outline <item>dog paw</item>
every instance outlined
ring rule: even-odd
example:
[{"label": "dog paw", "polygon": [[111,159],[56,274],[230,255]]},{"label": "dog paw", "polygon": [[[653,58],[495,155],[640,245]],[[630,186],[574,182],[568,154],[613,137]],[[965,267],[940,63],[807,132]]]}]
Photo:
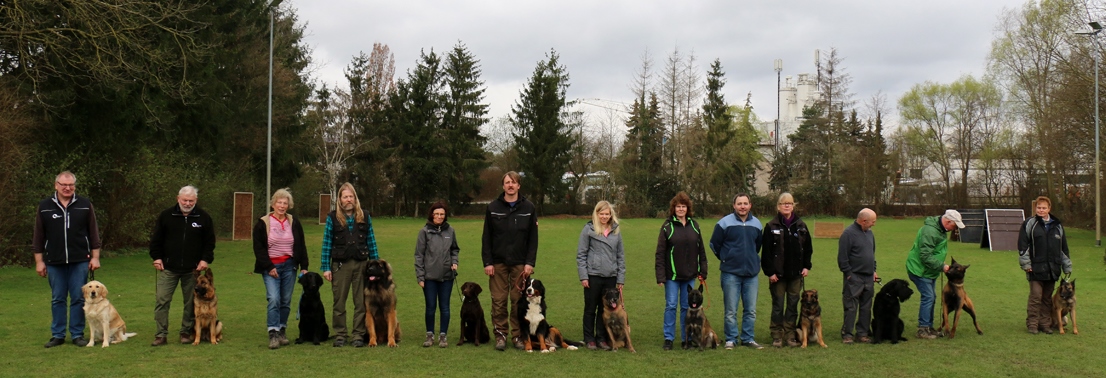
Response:
[{"label": "dog paw", "polygon": [[578,350],[578,347],[571,345],[570,345],[565,349],[570,350]]},{"label": "dog paw", "polygon": [[387,345],[391,348],[395,348],[398,347],[398,344],[393,342],[391,343],[390,343]]},{"label": "dog paw", "polygon": [[532,348],[531,350],[527,350],[527,353],[533,353],[533,352]]},{"label": "dog paw", "polygon": [[550,347],[552,348],[546,349],[541,351],[541,353],[550,353],[555,351],[555,348],[554,348]]}]

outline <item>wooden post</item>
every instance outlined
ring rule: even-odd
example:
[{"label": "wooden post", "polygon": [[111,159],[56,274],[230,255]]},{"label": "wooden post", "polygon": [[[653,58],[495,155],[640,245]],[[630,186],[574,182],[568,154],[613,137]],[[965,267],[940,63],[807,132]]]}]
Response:
[{"label": "wooden post", "polygon": [[319,215],[319,224],[322,225],[326,223],[326,219],[328,215],[331,210],[332,202],[332,198],[331,194],[320,194],[319,201]]},{"label": "wooden post", "polygon": [[253,211],[253,192],[234,192],[234,211],[232,219],[232,240],[247,240],[252,238]]}]

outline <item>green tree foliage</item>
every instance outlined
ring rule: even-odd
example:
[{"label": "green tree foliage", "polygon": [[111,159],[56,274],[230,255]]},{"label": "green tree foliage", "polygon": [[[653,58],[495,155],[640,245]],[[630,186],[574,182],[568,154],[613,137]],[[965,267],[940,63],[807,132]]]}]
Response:
[{"label": "green tree foliage", "polygon": [[630,115],[625,124],[629,130],[620,153],[621,167],[617,182],[626,187],[623,193],[624,199],[620,211],[637,216],[651,216],[667,208],[668,199],[678,191],[675,181],[675,177],[663,169],[663,151],[665,131],[656,95],[650,92],[647,103],[644,92],[631,106]]},{"label": "green tree foliage", "polygon": [[412,216],[419,216],[418,205],[432,200],[440,191],[445,182],[447,161],[445,140],[442,136],[442,111],[444,96],[444,77],[439,56],[432,49],[429,54],[421,53],[415,69],[409,71],[406,80],[398,80],[396,92],[390,97],[388,132],[391,154],[391,179],[396,187],[395,194],[398,212],[400,202],[404,202],[412,211]]},{"label": "green tree foliage", "polygon": [[471,202],[482,186],[479,172],[487,166],[483,146],[486,139],[480,132],[480,128],[489,122],[487,115],[489,106],[484,103],[484,82],[480,79],[481,73],[479,62],[466,46],[459,42],[447,55],[444,69],[445,81],[448,93],[443,100],[444,110],[442,122],[442,142],[445,147],[446,165],[441,168],[443,173],[447,175],[444,185],[440,188],[451,203],[457,205],[464,205]]},{"label": "green tree foliage", "polygon": [[557,52],[551,49],[545,60],[539,62],[526,86],[521,92],[516,104],[512,105],[510,119],[515,128],[514,137],[520,166],[525,175],[523,190],[529,188],[534,195],[533,201],[541,213],[546,195],[558,196],[563,190],[564,184],[561,179],[570,160],[573,141],[571,125],[565,121],[566,108],[571,105],[565,98],[569,84],[569,75],[566,69],[560,62]]}]

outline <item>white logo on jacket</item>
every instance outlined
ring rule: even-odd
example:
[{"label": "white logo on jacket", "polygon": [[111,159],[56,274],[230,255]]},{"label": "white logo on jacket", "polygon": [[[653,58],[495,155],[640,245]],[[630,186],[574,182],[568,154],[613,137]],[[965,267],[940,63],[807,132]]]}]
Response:
[{"label": "white logo on jacket", "polygon": [[193,222],[192,225],[192,227],[197,228],[202,228],[202,226],[196,222]]}]

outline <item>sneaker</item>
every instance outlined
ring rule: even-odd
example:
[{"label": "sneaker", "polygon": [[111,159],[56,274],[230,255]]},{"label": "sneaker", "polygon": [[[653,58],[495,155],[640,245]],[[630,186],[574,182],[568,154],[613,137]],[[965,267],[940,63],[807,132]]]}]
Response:
[{"label": "sneaker", "polygon": [[844,335],[842,339],[842,343],[845,344],[852,344],[853,342],[854,341],[852,336],[850,335]]},{"label": "sneaker", "polygon": [[772,346],[776,348],[780,348],[783,346],[783,342],[782,339],[773,339]]},{"label": "sneaker", "polygon": [[587,342],[586,345],[587,349],[590,350],[596,350],[598,349],[596,343],[594,342]]},{"label": "sneaker", "polygon": [[165,345],[167,344],[167,338],[165,337],[156,337],[154,341],[150,345],[154,347]]},{"label": "sneaker", "polygon": [[727,350],[733,350],[735,346],[735,343],[732,341],[726,341],[724,345],[724,348]]},{"label": "sneaker", "polygon": [[434,340],[434,336],[433,332],[426,332],[426,339],[423,344],[422,342],[422,347],[429,347],[433,344]]},{"label": "sneaker", "polygon": [[346,343],[345,344],[345,339],[341,337],[337,337],[333,343],[333,347],[344,347]]},{"label": "sneaker", "polygon": [[868,336],[860,336],[858,340],[861,343],[871,343],[872,341],[872,339]]},{"label": "sneaker", "polygon": [[760,345],[754,341],[750,341],[748,342],[742,342],[742,346],[744,346],[750,348],[760,350],[758,349],[763,349],[763,346]]},{"label": "sneaker", "polygon": [[801,346],[801,343],[796,339],[789,339],[787,342],[788,346],[791,347],[797,347]]},{"label": "sneaker", "polygon": [[929,327],[929,333],[939,338],[945,337],[944,336],[943,332],[938,330],[931,327]]},{"label": "sneaker", "polygon": [[497,334],[496,339],[495,349],[499,351],[504,351],[506,348],[506,342],[504,337]]},{"label": "sneaker", "polygon": [[279,335],[279,331],[275,330],[268,331],[269,336],[269,340],[268,349],[277,349],[281,346],[280,341]]},{"label": "sneaker", "polygon": [[73,344],[79,347],[84,347],[88,345],[88,340],[87,340],[82,337],[77,337],[72,340]]},{"label": "sneaker", "polygon": [[598,348],[603,350],[605,351],[609,351],[612,349],[610,345],[606,342],[604,341],[600,341],[598,347]]},{"label": "sneaker", "polygon": [[667,340],[667,338],[664,342],[662,349],[666,351],[668,351],[672,350],[673,342],[672,340]]},{"label": "sneaker", "polygon": [[194,339],[193,340],[192,335],[184,333],[180,333],[180,340],[181,344],[189,344],[193,343]]},{"label": "sneaker", "polygon": [[352,345],[353,347],[358,348],[364,347],[366,345],[364,341],[360,339],[355,339],[354,341],[353,339]]},{"label": "sneaker", "polygon": [[50,348],[64,344],[64,338],[53,338],[53,337],[43,346],[46,348]]},{"label": "sneaker", "polygon": [[936,335],[931,333],[929,329],[929,327],[919,327],[916,333],[916,338],[921,339],[936,339],[937,337]]},{"label": "sneaker", "polygon": [[448,344],[447,339],[447,334],[445,333],[440,333],[439,338],[439,347],[442,348],[446,348]]}]

